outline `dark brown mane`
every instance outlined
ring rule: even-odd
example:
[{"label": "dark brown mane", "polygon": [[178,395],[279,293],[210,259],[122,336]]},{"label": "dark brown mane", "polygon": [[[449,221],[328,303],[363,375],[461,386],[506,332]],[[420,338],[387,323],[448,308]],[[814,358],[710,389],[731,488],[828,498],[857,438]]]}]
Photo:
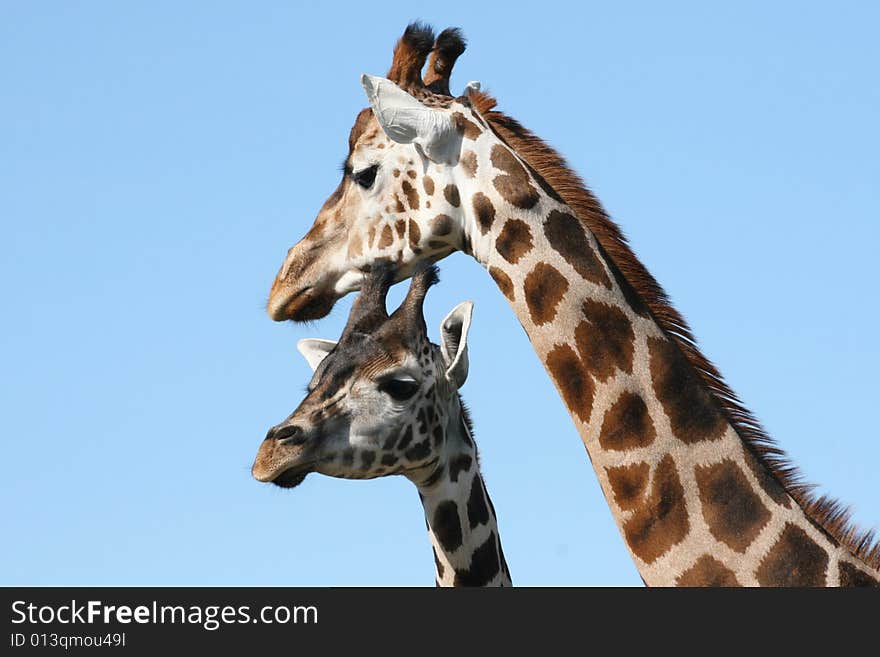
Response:
[{"label": "dark brown mane", "polygon": [[700,352],[687,322],[673,306],[663,289],[632,251],[623,232],[609,217],[599,202],[576,173],[571,170],[562,156],[517,121],[494,109],[498,101],[486,93],[474,92],[469,95],[470,103],[489,123],[497,135],[520,155],[566,203],[593,234],[606,254],[649,309],[660,327],[680,349],[733,428],[756,458],[782,486],[811,519],[835,540],[872,568],[880,568],[880,547],[873,530],[861,530],[852,523],[850,509],[831,497],[814,495],[814,486],[803,481],[801,474],[730,388],[714,365]]}]

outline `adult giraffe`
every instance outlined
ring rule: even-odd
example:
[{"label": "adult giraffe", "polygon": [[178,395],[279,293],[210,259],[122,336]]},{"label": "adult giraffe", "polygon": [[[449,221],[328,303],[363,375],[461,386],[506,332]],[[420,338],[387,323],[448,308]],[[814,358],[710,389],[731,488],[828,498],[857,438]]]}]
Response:
[{"label": "adult giraffe", "polygon": [[[325,316],[338,298],[355,288],[376,261],[393,261],[400,279],[409,275],[417,264],[440,259],[458,249],[470,254],[485,267],[509,301],[561,395],[584,442],[609,505],[643,580],[649,585],[880,585],[880,551],[870,532],[858,532],[839,502],[812,496],[798,474],[696,346],[687,325],[597,201],[556,152],[513,119],[495,110],[495,100],[471,84],[463,97],[451,98],[448,85],[451,69],[465,45],[457,30],[445,30],[435,42],[431,29],[413,23],[398,42],[387,78],[362,77],[370,107],[359,113],[350,134],[344,177],[303,239],[290,250],[272,287],[267,310],[274,320],[309,320]],[[429,54],[431,58],[424,80],[420,73]]]}]

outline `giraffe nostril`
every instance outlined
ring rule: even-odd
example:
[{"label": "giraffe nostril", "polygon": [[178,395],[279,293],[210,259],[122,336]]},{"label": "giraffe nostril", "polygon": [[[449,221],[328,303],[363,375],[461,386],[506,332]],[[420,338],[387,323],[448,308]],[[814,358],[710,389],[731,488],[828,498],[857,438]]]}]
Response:
[{"label": "giraffe nostril", "polygon": [[296,425],[285,425],[287,426],[278,427],[271,429],[267,437],[286,444],[300,444],[305,441],[305,433],[302,428]]}]

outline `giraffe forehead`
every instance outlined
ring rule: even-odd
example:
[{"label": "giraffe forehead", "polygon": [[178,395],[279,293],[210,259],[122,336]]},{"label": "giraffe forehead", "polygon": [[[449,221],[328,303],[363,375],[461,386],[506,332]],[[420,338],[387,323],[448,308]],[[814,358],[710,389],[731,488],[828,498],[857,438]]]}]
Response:
[{"label": "giraffe forehead", "polygon": [[[358,144],[348,157],[348,167],[353,171],[358,171],[377,164],[390,170],[400,165],[396,164],[393,157],[402,152],[398,149],[407,145],[398,145],[382,136],[376,139],[385,141],[374,141]],[[379,147],[380,143],[383,145],[381,149]]]},{"label": "giraffe forehead", "polygon": [[363,136],[369,129],[372,125],[378,128],[378,123],[373,114],[371,108],[365,108],[359,112],[351,129],[349,136],[349,152],[354,151],[356,145]]},{"label": "giraffe forehead", "polygon": [[348,143],[348,152],[345,162],[350,169],[357,170],[381,162],[381,158],[394,149],[397,144],[389,139],[384,133],[370,108],[366,108],[359,113],[350,132]]},{"label": "giraffe forehead", "polygon": [[357,335],[350,339],[341,341],[333,351],[320,364],[313,377],[313,394],[323,399],[328,399],[339,393],[344,386],[357,378],[370,377],[396,366],[403,361],[403,355],[399,350],[379,342],[370,336]]},{"label": "giraffe forehead", "polygon": [[374,158],[385,155],[385,152],[393,150],[398,144],[388,139],[377,123],[372,129],[368,129],[361,135],[351,151],[350,156],[351,161],[354,162],[365,157],[370,157]]},{"label": "giraffe forehead", "polygon": [[336,349],[323,362],[316,375],[322,381],[326,378],[336,379],[375,378],[390,370],[405,370],[424,376],[430,374],[440,348],[421,336],[402,329],[393,318],[383,326],[369,335],[356,334],[340,342]]}]

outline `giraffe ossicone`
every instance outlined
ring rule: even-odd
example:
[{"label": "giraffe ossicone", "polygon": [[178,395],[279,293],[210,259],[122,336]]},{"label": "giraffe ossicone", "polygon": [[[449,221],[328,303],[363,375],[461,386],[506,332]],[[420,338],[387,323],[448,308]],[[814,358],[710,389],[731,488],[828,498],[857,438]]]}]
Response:
[{"label": "giraffe ossicone", "polygon": [[[365,273],[381,261],[393,262],[397,280],[458,250],[470,254],[484,266],[512,307],[563,400],[587,450],[617,524],[643,580],[650,585],[825,585],[880,584],[880,549],[870,533],[855,530],[841,505],[815,496],[698,348],[689,328],[596,199],[560,155],[514,119],[496,110],[494,98],[472,87],[456,98],[449,95],[449,75],[465,44],[456,30],[446,30],[435,40],[426,25],[410,25],[397,44],[387,79],[372,78],[371,106],[360,112],[349,136],[349,150],[342,182],[322,207],[311,229],[289,252],[273,284],[267,308],[272,319],[301,321],[323,317],[341,296],[361,286]],[[427,75],[420,74],[430,54]]]},{"label": "giraffe ossicone", "polygon": [[473,306],[468,300],[455,307],[441,322],[441,346],[429,341],[422,310],[423,298],[437,277],[433,266],[415,273],[405,300],[389,317],[384,303],[394,273],[388,266],[378,266],[368,276],[339,341],[308,339],[299,341],[298,348],[314,372],[306,396],[290,416],[270,430],[259,448],[252,470],[255,479],[288,488],[296,487],[312,472],[348,479],[366,479],[394,475],[404,475],[418,487],[434,552],[436,583],[441,586],[510,586],[510,574],[502,552],[496,517],[481,474],[469,419],[458,392],[468,376],[467,340]]}]

